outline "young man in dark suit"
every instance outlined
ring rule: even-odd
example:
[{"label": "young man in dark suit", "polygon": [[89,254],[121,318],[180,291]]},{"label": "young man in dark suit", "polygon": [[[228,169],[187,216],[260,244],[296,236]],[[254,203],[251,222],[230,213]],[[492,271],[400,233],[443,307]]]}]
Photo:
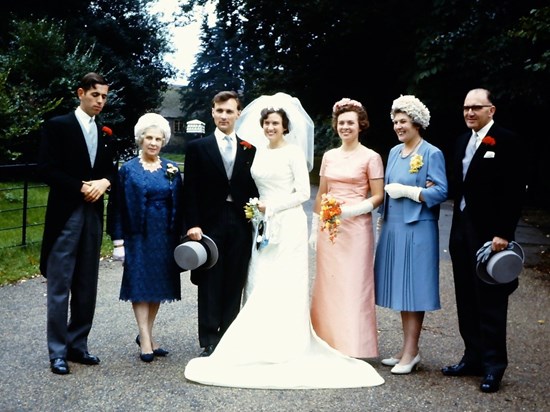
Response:
[{"label": "young man in dark suit", "polygon": [[67,360],[89,365],[99,364],[99,358],[88,353],[88,336],[91,329],[95,310],[97,290],[99,262],[103,228],[103,196],[113,178],[113,162],[95,119],[106,103],[109,86],[103,77],[95,73],[88,73],[82,79],[77,89],[77,93],[80,103],[76,110],[64,115],[52,118],[44,124],[38,163],[39,174],[50,187],[46,213],[40,264],[41,273],[47,278],[47,336],[50,364],[53,373],[65,375],[70,372]]},{"label": "young man in dark suit", "polygon": [[496,110],[489,91],[484,89],[472,89],[466,96],[463,109],[465,123],[470,130],[458,138],[452,170],[454,177],[451,188],[454,195],[454,208],[450,239],[450,251],[453,267],[459,329],[465,346],[464,355],[459,363],[442,369],[442,373],[447,376],[484,376],[479,389],[483,392],[495,392],[499,390],[502,378],[507,365],[506,332],[508,297],[518,286],[518,279],[504,284],[487,284],[476,275],[476,252],[486,241],[492,241],[492,251],[502,251],[514,238],[515,230],[520,217],[525,191],[525,159],[522,148],[523,143],[516,134],[496,124],[493,119]]},{"label": "young man in dark suit", "polygon": [[244,211],[244,207],[251,197],[259,196],[250,172],[256,149],[239,138],[234,131],[235,123],[241,112],[241,105],[237,93],[232,91],[222,91],[215,95],[212,101],[212,115],[216,128],[213,133],[203,138],[191,141],[187,146],[185,160],[183,198],[185,224],[189,238],[193,240],[200,240],[203,234],[207,235],[216,243],[218,250],[218,261],[213,267],[203,270],[199,268],[191,272],[191,281],[198,286],[198,317],[199,343],[203,350],[200,356],[209,356],[214,350],[219,341],[240,310],[242,290],[246,279],[252,244],[252,225],[247,221]]}]

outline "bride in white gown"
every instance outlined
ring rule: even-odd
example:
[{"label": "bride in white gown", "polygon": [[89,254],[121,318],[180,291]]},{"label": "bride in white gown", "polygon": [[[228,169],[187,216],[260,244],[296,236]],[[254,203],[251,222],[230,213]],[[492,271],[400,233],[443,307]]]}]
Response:
[{"label": "bride in white gown", "polygon": [[268,244],[258,249],[254,245],[241,311],[224,335],[212,355],[190,360],[185,369],[185,377],[189,380],[209,385],[251,388],[283,389],[343,388],[376,386],[384,383],[383,379],[368,362],[346,356],[332,348],[315,334],[310,322],[309,301],[307,218],[302,206],[310,197],[308,168],[303,150],[297,145],[289,143],[283,136],[289,131],[289,117],[294,113],[291,106],[300,103],[297,99],[279,93],[272,97],[278,105],[265,105],[259,116],[256,112],[257,125],[262,124],[266,139],[258,148],[251,170],[260,194],[260,208],[267,222]]}]

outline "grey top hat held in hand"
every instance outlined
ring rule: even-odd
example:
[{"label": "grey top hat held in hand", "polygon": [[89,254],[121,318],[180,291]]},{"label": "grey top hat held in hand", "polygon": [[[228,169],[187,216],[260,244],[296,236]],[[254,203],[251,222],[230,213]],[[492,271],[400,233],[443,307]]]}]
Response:
[{"label": "grey top hat held in hand", "polygon": [[197,241],[191,239],[186,235],[183,239],[182,243],[175,248],[174,253],[174,257],[176,262],[182,269],[187,270],[208,269],[215,265],[218,259],[218,248],[214,241],[209,237],[203,234],[201,240]]},{"label": "grey top hat held in hand", "polygon": [[494,252],[491,249],[492,242],[488,241],[477,251],[477,264],[476,269],[478,277],[485,282],[489,284],[503,284],[508,283],[516,279],[523,269],[524,257],[524,252],[520,245],[514,241],[509,242],[508,247],[502,251]]}]

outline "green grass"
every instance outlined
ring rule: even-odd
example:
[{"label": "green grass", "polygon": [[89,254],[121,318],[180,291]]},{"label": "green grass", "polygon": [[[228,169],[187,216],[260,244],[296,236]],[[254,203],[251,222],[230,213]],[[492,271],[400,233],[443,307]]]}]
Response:
[{"label": "green grass", "polygon": [[[13,283],[40,275],[39,266],[39,261],[44,219],[46,209],[47,197],[49,191],[48,187],[37,183],[29,184],[26,221],[27,226],[26,240],[24,246],[22,236],[23,210],[24,203],[23,194],[23,184],[19,182],[0,183],[0,286]],[[108,235],[104,235],[101,256],[107,256],[112,254],[112,243]]]},{"label": "green grass", "polygon": [[[23,219],[24,195],[23,184],[19,182],[0,183],[0,220],[0,232],[0,248],[15,246],[20,246],[22,243],[22,231]],[[28,192],[26,224],[27,224],[26,243],[31,243],[40,242],[42,236],[45,208],[48,192],[48,188],[43,185],[35,183],[30,183]]]},{"label": "green grass", "polygon": [[185,155],[182,153],[167,153],[161,152],[160,156],[168,159],[178,163],[183,163],[185,158]]}]

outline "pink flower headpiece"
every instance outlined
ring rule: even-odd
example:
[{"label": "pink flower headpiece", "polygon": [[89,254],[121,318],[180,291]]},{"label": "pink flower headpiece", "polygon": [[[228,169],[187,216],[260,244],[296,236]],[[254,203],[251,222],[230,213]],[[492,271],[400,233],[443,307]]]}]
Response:
[{"label": "pink flower headpiece", "polygon": [[358,101],[347,98],[343,98],[337,102],[333,105],[333,112],[344,106],[349,105],[359,107],[363,107],[362,104]]}]

